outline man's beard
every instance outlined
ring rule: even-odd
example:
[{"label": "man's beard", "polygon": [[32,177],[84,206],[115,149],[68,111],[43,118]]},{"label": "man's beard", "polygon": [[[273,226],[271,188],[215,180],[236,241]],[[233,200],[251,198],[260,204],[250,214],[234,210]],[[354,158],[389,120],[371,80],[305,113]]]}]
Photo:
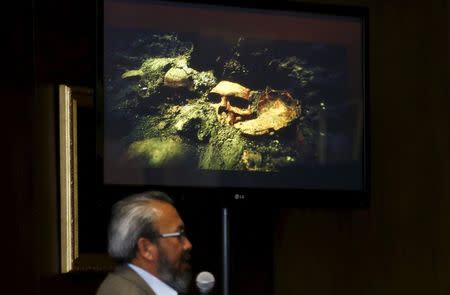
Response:
[{"label": "man's beard", "polygon": [[[168,259],[166,252],[162,248],[158,246],[159,256],[158,265],[158,269],[157,269],[160,279],[175,290],[180,293],[187,293],[191,282],[192,274],[190,268],[184,271],[178,269],[173,266]],[[181,262],[187,263],[190,259],[190,255],[189,251],[185,251],[182,255]]]}]

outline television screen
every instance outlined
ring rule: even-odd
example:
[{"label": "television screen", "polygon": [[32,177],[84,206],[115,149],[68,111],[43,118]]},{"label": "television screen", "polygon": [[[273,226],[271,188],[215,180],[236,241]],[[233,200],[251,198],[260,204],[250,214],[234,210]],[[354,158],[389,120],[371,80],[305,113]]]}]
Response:
[{"label": "television screen", "polygon": [[367,104],[365,66],[365,15],[358,10],[328,9],[304,9],[298,5],[279,4],[275,7],[258,7],[171,1],[117,1],[105,0],[103,10],[103,33],[102,104],[103,182],[107,185],[242,189],[271,189],[363,192],[367,190]]}]

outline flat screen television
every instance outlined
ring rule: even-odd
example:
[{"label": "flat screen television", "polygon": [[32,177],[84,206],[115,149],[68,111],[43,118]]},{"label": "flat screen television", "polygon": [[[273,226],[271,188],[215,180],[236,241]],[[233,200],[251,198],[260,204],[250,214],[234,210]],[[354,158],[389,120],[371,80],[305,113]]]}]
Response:
[{"label": "flat screen television", "polygon": [[97,91],[98,136],[101,158],[99,182],[109,190],[126,190],[161,189],[191,200],[226,205],[256,203],[284,206],[368,206],[369,194],[367,35],[367,12],[366,8],[299,4],[285,1],[254,5],[246,2],[144,1],[104,0],[101,12],[99,79]]}]

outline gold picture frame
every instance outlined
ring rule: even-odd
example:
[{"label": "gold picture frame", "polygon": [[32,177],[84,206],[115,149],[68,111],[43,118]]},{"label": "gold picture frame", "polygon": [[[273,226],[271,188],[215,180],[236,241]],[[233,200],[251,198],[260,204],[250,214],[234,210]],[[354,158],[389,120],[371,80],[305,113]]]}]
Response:
[{"label": "gold picture frame", "polygon": [[77,123],[78,117],[77,110],[79,105],[93,105],[94,97],[94,93],[92,89],[83,87],[75,87],[64,85],[59,85],[58,93],[59,97],[59,125],[60,147],[60,233],[61,237],[60,244],[61,257],[60,262],[61,272],[64,273],[82,271],[111,271],[114,267],[114,263],[110,257],[105,253],[80,253],[79,248],[78,190],[78,165],[77,146],[78,140]]}]

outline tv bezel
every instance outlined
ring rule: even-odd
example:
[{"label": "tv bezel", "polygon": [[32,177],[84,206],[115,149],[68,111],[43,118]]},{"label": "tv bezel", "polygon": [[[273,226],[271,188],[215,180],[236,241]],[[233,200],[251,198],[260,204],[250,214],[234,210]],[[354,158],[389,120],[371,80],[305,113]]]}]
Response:
[{"label": "tv bezel", "polygon": [[367,7],[342,5],[303,3],[287,1],[256,3],[249,1],[240,1],[222,0],[218,1],[206,0],[167,0],[163,1],[143,0],[137,0],[119,1],[130,3],[184,3],[192,5],[198,4],[220,6],[234,8],[242,8],[284,11],[298,13],[308,13],[323,14],[341,17],[361,17],[362,31],[362,88],[364,109],[363,114],[362,167],[362,189],[357,191],[339,190],[264,188],[248,187],[244,188],[185,186],[139,185],[120,185],[104,184],[103,170],[104,100],[104,85],[103,81],[104,59],[104,0],[98,1],[97,12],[95,106],[96,120],[96,145],[97,161],[96,166],[97,186],[96,191],[105,197],[110,195],[112,199],[117,199],[130,194],[150,190],[161,190],[167,192],[177,201],[186,205],[201,206],[239,207],[254,206],[293,208],[370,208],[370,129],[369,88],[369,11]]}]

